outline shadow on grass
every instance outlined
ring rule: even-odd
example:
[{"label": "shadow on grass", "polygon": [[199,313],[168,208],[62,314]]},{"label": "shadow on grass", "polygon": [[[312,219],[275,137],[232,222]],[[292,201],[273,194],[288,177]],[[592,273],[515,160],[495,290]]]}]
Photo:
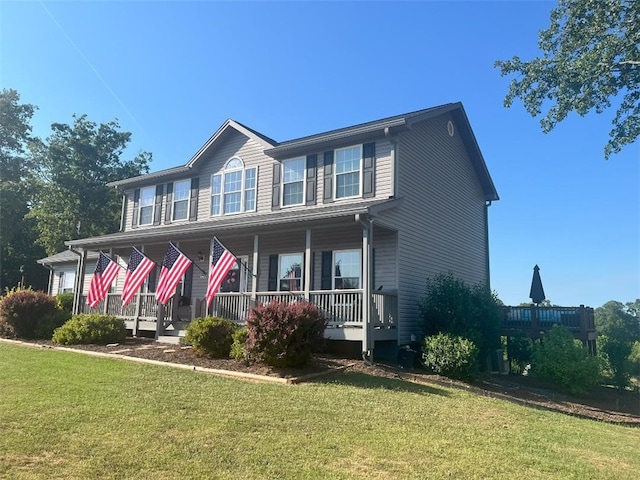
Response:
[{"label": "shadow on grass", "polygon": [[316,383],[342,385],[370,389],[382,389],[429,395],[450,396],[450,392],[444,389],[435,386],[422,384],[413,382],[399,378],[393,378],[383,377],[357,372],[348,372],[348,371],[339,375],[335,375],[324,379],[319,379],[314,382]]}]

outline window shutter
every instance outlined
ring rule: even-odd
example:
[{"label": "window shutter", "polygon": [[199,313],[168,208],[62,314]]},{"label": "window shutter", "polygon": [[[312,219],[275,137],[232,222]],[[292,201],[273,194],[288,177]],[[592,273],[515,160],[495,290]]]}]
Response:
[{"label": "window shutter", "polygon": [[172,220],[172,201],[173,183],[168,183],[167,186],[166,202],[165,215],[165,224],[170,224]]},{"label": "window shutter", "polygon": [[277,163],[273,165],[273,172],[272,195],[272,209],[279,209],[280,201],[280,190],[281,164]]},{"label": "window shutter", "polygon": [[161,184],[156,186],[155,201],[154,212],[153,225],[160,225],[161,221],[161,213],[163,190],[163,185]]},{"label": "window shutter", "polygon": [[152,269],[148,277],[148,291],[151,293],[155,293],[156,289],[156,284],[157,272],[160,267],[159,265],[156,265],[154,269]]},{"label": "window shutter", "polygon": [[194,265],[192,263],[185,273],[184,284],[184,293],[183,298],[181,304],[184,305],[191,305],[192,288],[193,280]]},{"label": "window shutter", "polygon": [[373,197],[375,193],[375,142],[371,143],[363,144],[363,197],[366,198]]},{"label": "window shutter", "polygon": [[321,286],[321,290],[332,290],[332,268],[333,258],[332,251],[323,251],[322,254]]},{"label": "window shutter", "polygon": [[315,262],[316,252],[311,252],[311,279],[310,290],[314,290],[315,288]]},{"label": "window shutter", "polygon": [[191,178],[190,207],[189,220],[193,221],[197,220],[198,205],[199,187],[199,177]]},{"label": "window shutter", "polygon": [[137,228],[138,224],[139,206],[140,193],[140,189],[135,189],[134,194],[133,210],[132,217],[132,225],[131,223],[132,228]]},{"label": "window shutter", "polygon": [[333,171],[334,151],[328,151],[324,153],[324,172],[323,195],[323,203],[328,203],[333,201]]},{"label": "window shutter", "polygon": [[268,291],[278,291],[278,255],[274,254],[269,256],[269,266],[268,287]]},{"label": "window shutter", "polygon": [[312,155],[308,155],[306,159],[306,205],[316,205],[317,175],[316,176],[317,169],[317,153]]}]

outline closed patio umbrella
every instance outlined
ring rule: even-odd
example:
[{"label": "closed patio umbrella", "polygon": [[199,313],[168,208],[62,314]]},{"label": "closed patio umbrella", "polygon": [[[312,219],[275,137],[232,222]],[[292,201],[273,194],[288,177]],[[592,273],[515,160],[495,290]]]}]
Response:
[{"label": "closed patio umbrella", "polygon": [[540,276],[539,269],[538,265],[535,265],[529,297],[530,297],[533,303],[539,304],[546,299]]}]

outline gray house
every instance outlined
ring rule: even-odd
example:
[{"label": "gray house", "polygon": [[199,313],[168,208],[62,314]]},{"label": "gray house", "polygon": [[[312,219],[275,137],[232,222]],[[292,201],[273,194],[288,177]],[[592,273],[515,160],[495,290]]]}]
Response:
[{"label": "gray house", "polygon": [[[160,265],[170,240],[194,261],[169,305],[160,309],[153,298],[158,267],[129,306],[123,307],[120,298],[124,269],[107,299],[95,309],[123,317],[133,332],[156,331],[162,340],[181,335],[190,320],[208,313],[243,322],[252,305],[279,299],[293,302],[303,298],[317,304],[330,320],[326,338],[354,342],[368,356],[378,347],[410,343],[420,331],[416,303],[424,295],[427,278],[446,271],[470,283],[489,282],[489,263],[487,206],[499,198],[461,103],[453,103],[279,143],[233,120],[227,120],[185,165],[109,184],[123,193],[122,219],[119,233],[66,242],[79,256],[75,311],[92,311],[85,303],[93,265],[87,265],[88,252],[106,251],[126,267],[132,245]],[[207,313],[204,304],[212,239],[215,235],[239,260],[225,281]]]}]

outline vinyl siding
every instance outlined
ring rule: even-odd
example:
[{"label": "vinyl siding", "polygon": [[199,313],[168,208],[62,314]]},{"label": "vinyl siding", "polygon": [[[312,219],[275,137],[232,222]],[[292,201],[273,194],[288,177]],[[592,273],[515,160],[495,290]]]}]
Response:
[{"label": "vinyl siding", "polygon": [[447,134],[447,120],[454,120],[447,115],[414,125],[409,132],[401,134],[399,140],[400,150],[398,164],[399,194],[404,197],[404,203],[393,221],[397,224],[399,231],[398,239],[400,343],[408,342],[410,334],[420,330],[417,312],[418,301],[424,296],[427,279],[441,272],[451,272],[457,277],[471,284],[488,281],[485,223],[484,225],[485,205],[483,192],[457,131],[452,138]]}]

